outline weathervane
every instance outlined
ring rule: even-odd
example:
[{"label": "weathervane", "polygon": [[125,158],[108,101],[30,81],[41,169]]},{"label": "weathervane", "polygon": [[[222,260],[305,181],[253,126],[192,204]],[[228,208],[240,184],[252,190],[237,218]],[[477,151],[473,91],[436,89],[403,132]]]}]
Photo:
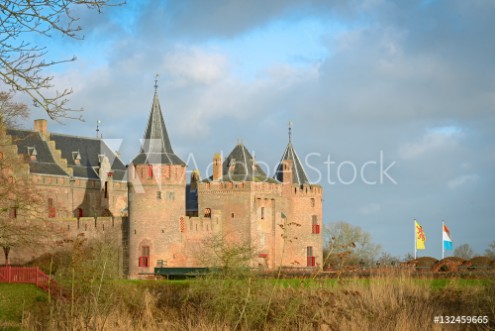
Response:
[{"label": "weathervane", "polygon": [[291,142],[291,135],[292,131],[291,133],[292,127],[292,123],[293,125],[292,121],[289,121],[288,126],[288,132],[289,138],[289,142]]},{"label": "weathervane", "polygon": [[154,85],[155,91],[156,93],[158,86],[158,80],[159,74],[156,74],[155,77],[155,82],[154,80],[155,84]]}]

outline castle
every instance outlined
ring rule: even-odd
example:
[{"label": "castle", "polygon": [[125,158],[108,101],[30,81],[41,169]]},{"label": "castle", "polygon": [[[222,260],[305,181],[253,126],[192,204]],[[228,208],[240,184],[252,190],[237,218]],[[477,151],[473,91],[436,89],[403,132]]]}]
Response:
[{"label": "castle", "polygon": [[[211,177],[201,180],[198,172],[192,171],[188,185],[186,175],[186,165],[174,152],[167,132],[156,88],[142,146],[138,154],[127,167],[102,139],[86,138],[48,132],[47,120],[34,120],[34,130],[7,129],[8,143],[0,147],[0,163],[7,153],[16,154],[27,164],[25,171],[30,181],[44,199],[44,219],[51,221],[69,237],[83,233],[88,237],[96,237],[104,232],[114,232],[122,242],[122,260],[126,264],[123,268],[129,277],[136,278],[153,273],[155,267],[193,267],[205,265],[203,243],[216,235],[232,245],[249,245],[255,253],[250,259],[250,266],[272,269],[280,266],[314,268],[322,267],[322,187],[310,183],[289,136],[289,140],[273,178],[269,178],[243,144],[237,144],[224,161],[219,153],[213,155],[213,173]],[[35,257],[39,250],[34,249],[30,252],[12,253],[12,263]],[[10,217],[18,217],[14,211]]]}]

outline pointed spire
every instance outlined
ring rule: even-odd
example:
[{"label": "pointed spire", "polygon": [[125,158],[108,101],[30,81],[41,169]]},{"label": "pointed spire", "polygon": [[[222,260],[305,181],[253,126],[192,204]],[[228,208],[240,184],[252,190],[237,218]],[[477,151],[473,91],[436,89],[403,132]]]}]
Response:
[{"label": "pointed spire", "polygon": [[310,183],[300,160],[292,144],[291,138],[292,132],[292,122],[289,122],[289,139],[288,144],[284,152],[280,162],[275,173],[274,178],[282,182],[283,171],[282,166],[283,161],[287,160],[291,160],[293,165],[292,170],[292,183],[296,185],[302,186],[304,184],[310,184]]},{"label": "pointed spire", "polygon": [[155,76],[155,91],[149,119],[143,140],[140,154],[134,159],[133,163],[172,164],[183,165],[185,164],[179,157],[174,154],[168,135],[163,117],[157,92],[158,84],[158,75]]}]

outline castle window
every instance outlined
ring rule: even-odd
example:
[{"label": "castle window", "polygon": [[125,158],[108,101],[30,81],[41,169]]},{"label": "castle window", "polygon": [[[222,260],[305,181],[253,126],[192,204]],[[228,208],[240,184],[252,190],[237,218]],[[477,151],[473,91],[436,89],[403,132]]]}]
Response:
[{"label": "castle window", "polygon": [[211,209],[209,208],[205,208],[204,213],[204,217],[207,218],[211,218]]},{"label": "castle window", "polygon": [[82,208],[78,208],[74,210],[75,217],[79,218],[82,217],[83,217],[83,210]]},{"label": "castle window", "polygon": [[162,198],[161,191],[157,191],[156,194],[157,199],[161,199]]},{"label": "castle window", "polygon": [[148,163],[147,168],[148,178],[152,178],[153,176],[153,165],[149,164]]},{"label": "castle window", "polygon": [[108,183],[109,182],[105,181],[104,188],[104,198],[107,199],[108,197]]},{"label": "castle window", "polygon": [[12,219],[16,219],[17,217],[17,207],[11,207],[10,210],[10,218]]},{"label": "castle window", "polygon": [[138,260],[138,263],[139,267],[149,267],[150,261],[149,262],[150,252],[150,247],[148,246],[142,246],[141,249],[141,255]]},{"label": "castle window", "polygon": [[53,198],[48,198],[48,217],[51,218],[55,218],[56,216],[56,209],[54,205]]},{"label": "castle window", "polygon": [[315,207],[315,198],[311,198],[311,207]]},{"label": "castle window", "polygon": [[265,209],[265,207],[261,207],[260,213],[261,215],[260,214],[262,221],[264,219]]},{"label": "castle window", "polygon": [[316,264],[316,259],[314,255],[313,257],[313,247],[311,246],[307,246],[307,266],[310,267],[314,267]]},{"label": "castle window", "polygon": [[320,234],[320,225],[318,224],[317,215],[312,215],[312,233],[315,234]]},{"label": "castle window", "polygon": [[233,213],[231,213],[231,218],[234,218],[235,216],[235,214]]}]

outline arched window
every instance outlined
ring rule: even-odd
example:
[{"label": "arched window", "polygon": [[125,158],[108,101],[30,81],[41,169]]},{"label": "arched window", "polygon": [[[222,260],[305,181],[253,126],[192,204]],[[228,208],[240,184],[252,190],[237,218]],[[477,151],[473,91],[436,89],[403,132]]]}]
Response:
[{"label": "arched window", "polygon": [[317,257],[313,256],[313,247],[311,246],[307,246],[307,266],[310,267],[314,267],[316,264],[316,258]]},{"label": "arched window", "polygon": [[317,215],[312,215],[312,233],[315,234],[319,234],[320,232],[320,225],[318,224]]},{"label": "arched window", "polygon": [[139,258],[139,267],[149,267],[149,262],[150,247],[148,246],[142,246],[141,249],[141,255]]},{"label": "arched window", "polygon": [[204,217],[207,218],[211,218],[211,209],[209,208],[205,208],[204,213]]},{"label": "arched window", "polygon": [[148,268],[150,265],[150,242],[147,240],[143,240],[139,248],[140,255],[138,259],[138,266],[144,268]]}]

